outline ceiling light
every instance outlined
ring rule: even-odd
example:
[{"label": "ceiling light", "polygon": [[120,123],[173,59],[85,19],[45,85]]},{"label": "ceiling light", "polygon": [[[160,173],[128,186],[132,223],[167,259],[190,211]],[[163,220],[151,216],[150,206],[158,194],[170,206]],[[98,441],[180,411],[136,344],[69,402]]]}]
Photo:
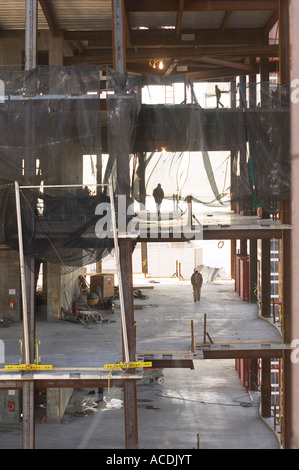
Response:
[{"label": "ceiling light", "polygon": [[155,69],[156,69],[158,65],[158,67],[161,71],[164,67],[164,64],[162,60],[158,59],[150,59],[149,62],[149,66]]}]

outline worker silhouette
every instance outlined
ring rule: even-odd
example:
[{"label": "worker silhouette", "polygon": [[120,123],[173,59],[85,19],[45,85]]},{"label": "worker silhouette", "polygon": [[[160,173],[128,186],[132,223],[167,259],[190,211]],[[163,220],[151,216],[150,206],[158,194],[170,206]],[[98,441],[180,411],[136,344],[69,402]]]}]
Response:
[{"label": "worker silhouette", "polygon": [[153,196],[155,200],[157,211],[158,218],[160,218],[160,209],[162,202],[164,198],[164,192],[162,188],[160,182],[155,189],[153,191]]},{"label": "worker silhouette", "polygon": [[217,103],[217,107],[218,109],[220,104],[222,108],[223,107],[225,106],[221,103],[220,98],[221,100],[221,91],[217,85],[215,85],[215,90]]},{"label": "worker silhouette", "polygon": [[200,301],[202,284],[203,284],[203,278],[200,272],[195,268],[193,273],[192,274],[191,279],[191,283],[193,288],[193,292],[194,302],[199,301]]}]

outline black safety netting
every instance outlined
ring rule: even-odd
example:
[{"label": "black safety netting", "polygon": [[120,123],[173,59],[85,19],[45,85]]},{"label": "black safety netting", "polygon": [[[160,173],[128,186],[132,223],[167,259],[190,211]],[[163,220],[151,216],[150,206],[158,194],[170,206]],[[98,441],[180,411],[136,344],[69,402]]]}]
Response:
[{"label": "black safety netting", "polygon": [[[52,270],[54,274],[60,273],[65,274],[76,268],[89,265],[103,259],[111,253],[114,247],[113,232],[111,225],[111,217],[109,213],[110,199],[102,193],[95,196],[79,194],[84,191],[72,190],[65,191],[61,189],[61,195],[54,196],[32,189],[20,189],[20,199],[23,245],[25,260],[29,262],[31,258],[52,263]],[[1,221],[0,244],[7,244],[11,249],[19,250],[19,245],[16,206],[16,197],[14,184],[0,189],[0,217]]]},{"label": "black safety netting", "polygon": [[185,200],[189,197],[203,206],[223,207],[238,202],[240,210],[254,210],[260,207],[272,214],[277,214],[281,201],[290,200],[290,144],[289,87],[271,83],[248,84],[191,82],[185,75],[167,76],[126,76],[107,70],[107,118],[110,161],[107,171],[109,175],[118,173],[117,185],[119,193],[128,194],[128,181],[122,179],[121,174],[128,174],[128,169],[122,166],[124,159],[118,159],[118,155],[131,154],[131,165],[130,169],[132,197],[140,203],[152,196],[154,188],[160,183],[164,192],[164,198],[170,200]]},{"label": "black safety netting", "polygon": [[[97,186],[96,192],[83,191],[82,160],[84,155],[101,157],[103,153],[109,154],[106,168],[97,168],[96,181],[107,184],[110,177],[114,180],[115,195],[127,197],[125,209],[132,201],[145,202],[159,182],[163,186],[165,199],[181,201],[189,197],[205,207],[213,206],[220,207],[238,202],[240,210],[249,210],[261,207],[273,214],[277,213],[281,201],[290,200],[290,176],[289,101],[288,88],[271,83],[255,85],[255,103],[248,85],[236,86],[228,82],[218,83],[219,97],[215,83],[209,84],[191,82],[186,75],[164,76],[129,76],[107,69],[106,86],[107,110],[100,107],[100,72],[98,66],[82,67],[40,67],[32,71],[0,72],[0,79],[4,92],[0,105],[0,191],[1,221],[0,242],[18,250],[18,241],[14,182],[21,184],[21,208],[25,256],[43,260],[56,264],[67,270],[96,262],[112,252],[114,244],[113,237],[107,225],[111,224],[111,212],[97,209],[110,203],[107,186]],[[107,133],[107,148],[103,148],[103,135]],[[127,213],[123,217],[127,221],[133,216]]]},{"label": "black safety netting", "polygon": [[101,154],[100,113],[100,77],[98,67],[39,67],[31,71],[13,72],[0,72],[0,78],[4,92],[3,100],[0,106],[0,183],[6,183],[12,181],[17,181],[21,184],[37,184],[43,181],[49,184],[75,183],[80,181],[70,181],[70,175],[63,173],[69,171],[69,167],[77,165],[84,154]]},{"label": "black safety netting", "polygon": [[[0,108],[0,181],[2,188],[0,192],[1,222],[0,242],[18,251],[18,234],[17,227],[15,181],[21,185],[20,195],[22,228],[25,259],[35,258],[53,263],[63,273],[73,269],[94,263],[111,253],[114,243],[110,228],[105,227],[111,222],[111,216],[106,224],[104,219],[107,215],[102,206],[109,203],[109,198],[100,185],[90,191],[82,186],[82,165],[83,155],[101,155],[100,88],[100,72],[98,67],[40,67],[31,71],[9,72],[0,72],[0,78],[4,94]],[[110,235],[102,237],[101,230]]]}]

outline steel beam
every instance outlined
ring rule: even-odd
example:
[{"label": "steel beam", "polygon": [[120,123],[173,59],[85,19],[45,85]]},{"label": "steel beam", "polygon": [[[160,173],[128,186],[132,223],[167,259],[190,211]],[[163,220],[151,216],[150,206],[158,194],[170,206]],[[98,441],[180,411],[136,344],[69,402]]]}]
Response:
[{"label": "steel beam", "polygon": [[46,19],[51,33],[53,38],[57,37],[59,33],[59,31],[55,23],[53,13],[51,9],[50,2],[47,0],[39,0],[40,5],[43,11],[44,15]]},{"label": "steel beam", "polygon": [[26,18],[25,41],[25,69],[28,70],[34,69],[36,66],[37,41],[37,0],[26,0]]},{"label": "steel beam", "polygon": [[261,245],[262,243],[261,256],[261,312],[262,316],[266,317],[270,317],[271,313],[271,299],[270,297],[271,293],[270,270],[270,240],[262,240]]},{"label": "steel beam", "polygon": [[124,74],[126,69],[126,61],[125,38],[125,33],[124,8],[124,4],[123,0],[112,0],[112,32],[113,54],[113,59],[114,69],[120,73]]},{"label": "steel beam", "polygon": [[[185,0],[184,11],[225,11],[229,10],[234,11],[259,11],[268,10],[275,11],[278,7],[278,0]],[[179,0],[141,0],[126,0],[126,11],[131,12],[137,11],[140,12],[157,12],[178,11]]]},{"label": "steel beam", "polygon": [[[36,68],[37,46],[37,37],[38,7],[37,0],[26,0],[25,11],[25,69],[28,71]],[[23,448],[28,449],[33,449],[35,445],[35,417],[34,394],[34,382],[30,381],[23,384],[22,391],[22,403],[23,413],[22,428]],[[31,258],[29,267],[26,267],[26,274],[28,309],[29,339],[29,350],[30,362],[33,363],[34,359],[35,339],[35,260]],[[25,157],[25,174],[28,184],[34,184],[35,173],[36,157],[31,151]],[[32,150],[35,137],[35,122],[33,118],[31,107],[25,110],[28,114],[26,136],[28,140],[28,148]],[[30,94],[34,90],[28,90]]]},{"label": "steel beam", "polygon": [[35,417],[34,394],[34,381],[24,381],[22,385],[22,445],[23,449],[35,449]]},{"label": "steel beam", "polygon": [[265,418],[269,418],[271,415],[271,358],[268,359],[264,358],[262,360],[261,383],[261,415]]},{"label": "steel beam", "polygon": [[[282,262],[282,314],[283,316],[282,327],[283,341],[290,342],[292,338],[292,235],[291,230],[283,235],[281,244]],[[281,86],[290,84],[290,35],[289,0],[279,0],[279,45],[280,58],[279,77]],[[282,441],[285,449],[292,448],[292,386],[292,381],[290,351],[285,351],[283,359],[283,412]],[[284,223],[292,223],[291,201],[282,203],[281,214],[281,218]],[[281,143],[282,152],[281,159],[286,155],[289,156],[291,151],[290,146],[291,136],[285,136]],[[288,98],[289,89],[286,85],[284,99]]]},{"label": "steel beam", "polygon": [[[132,240],[127,238],[119,240],[119,249],[122,283],[124,294],[124,302],[129,352],[130,361],[135,361],[136,351],[136,334],[134,322],[133,288],[132,269],[132,260],[133,244]],[[119,73],[124,75],[126,72],[125,30],[124,5],[124,0],[113,0],[112,5],[113,19],[112,17],[113,29],[113,61],[114,69]],[[126,381],[124,385],[124,404],[125,426],[125,434],[126,448],[138,448],[138,431],[137,408],[137,399],[136,382],[132,381]],[[122,186],[126,197],[130,197],[129,153],[124,147],[122,153],[116,156],[117,166],[117,179],[122,179]],[[120,117],[126,120],[126,115]]]}]

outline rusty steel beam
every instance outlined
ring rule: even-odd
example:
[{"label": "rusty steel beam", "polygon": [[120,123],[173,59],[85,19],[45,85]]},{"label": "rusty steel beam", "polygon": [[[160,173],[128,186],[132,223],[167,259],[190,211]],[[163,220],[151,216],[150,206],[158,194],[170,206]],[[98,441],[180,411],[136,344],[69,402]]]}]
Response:
[{"label": "rusty steel beam", "polygon": [[[128,48],[126,52],[126,64],[142,61],[147,61],[152,57],[159,59],[180,59],[185,61],[206,56],[218,58],[225,57],[256,57],[277,58],[279,55],[279,49],[278,45],[272,44],[270,45],[242,45],[228,46],[220,48],[216,46],[197,46],[199,47],[176,45],[172,46],[144,48]],[[88,51],[81,57],[64,57],[65,65],[72,65],[96,63],[100,65],[109,63],[111,61],[113,52],[119,55],[121,53],[116,46],[112,50],[108,48]]]},{"label": "rusty steel beam", "polygon": [[[203,30],[195,29],[181,30],[181,33],[194,34],[194,40],[187,41],[189,45],[215,45],[219,44],[224,45],[245,44],[261,44],[263,29],[259,28],[236,28],[234,29],[227,29],[222,33],[221,37],[210,30]],[[134,47],[146,47],[146,48],[163,45],[186,45],[186,42],[181,40],[176,34],[176,30],[130,30],[131,45]],[[101,50],[112,46],[111,32],[107,31],[65,31],[63,33],[65,40],[75,41],[77,40],[84,41],[88,41],[88,47],[97,47]]]},{"label": "rusty steel beam", "polygon": [[22,445],[23,449],[35,449],[35,413],[34,396],[34,392],[35,386],[34,381],[26,381],[23,383],[22,390]]},{"label": "rusty steel beam", "polygon": [[54,38],[58,36],[59,32],[59,30],[56,25],[54,18],[54,13],[51,8],[51,3],[47,0],[39,0],[39,3],[41,7],[49,27],[51,33]]},{"label": "rusty steel beam", "polygon": [[284,350],[279,348],[275,349],[241,349],[236,350],[232,349],[225,349],[221,350],[211,349],[203,349],[203,359],[227,359],[248,358],[252,359],[257,358],[267,359],[276,358],[283,358]]},{"label": "rusty steel beam", "polygon": [[[123,239],[119,241],[119,253],[122,283],[124,294],[125,317],[130,360],[134,362],[136,354],[136,333],[134,317],[132,265],[133,242],[129,239]],[[121,74],[126,74],[125,24],[125,15],[124,0],[112,0],[113,21],[113,63],[114,69]],[[125,427],[125,436],[126,448],[134,449],[138,449],[138,430],[137,407],[137,399],[136,382],[127,380],[124,384],[124,405]],[[116,155],[117,167],[117,180],[122,180],[122,189],[126,196],[130,197],[130,186],[129,155],[127,149],[120,145],[119,148],[123,147],[121,154]],[[119,117],[125,119],[125,115]]]},{"label": "rusty steel beam", "polygon": [[[249,228],[244,225],[244,229],[234,229],[233,227],[229,229],[224,228],[220,229],[212,228],[205,230],[204,228],[202,235],[202,240],[223,240],[256,239],[269,240],[273,238],[276,239],[281,239],[283,234],[284,229],[279,228],[275,229],[269,229]],[[168,236],[164,234],[151,235],[149,228],[147,234],[143,233],[135,239],[138,242],[163,242],[161,241],[169,242],[174,241],[179,242],[183,242],[194,239],[194,235],[192,235],[191,231],[183,233],[179,236],[170,232]]]},{"label": "rusty steel beam", "polygon": [[[282,323],[282,332],[284,341],[289,342],[293,339],[292,324],[292,266],[293,260],[292,251],[292,233],[288,232],[283,235],[281,244],[282,262],[282,314],[283,318]],[[289,0],[279,0],[279,52],[280,56],[279,79],[281,85],[289,84],[291,76],[290,69],[290,4]],[[289,449],[293,447],[292,436],[293,427],[292,412],[292,402],[293,398],[292,389],[292,381],[290,351],[285,351],[283,359],[283,411],[282,434],[282,441],[285,449]],[[287,201],[282,203],[281,212],[281,218],[284,223],[292,223],[292,201]],[[290,144],[291,139],[290,135],[284,137],[281,143],[282,152],[281,159],[286,155],[290,155],[291,151]],[[289,98],[288,94],[288,87],[286,88],[284,99]]]},{"label": "rusty steel beam", "polygon": [[167,368],[185,368],[193,370],[194,368],[194,364],[193,360],[189,359],[174,359],[170,360],[166,359],[154,359],[150,362],[152,362],[152,368],[162,369]]},{"label": "rusty steel beam", "polygon": [[177,13],[176,23],[175,32],[175,36],[177,39],[179,38],[181,34],[181,30],[182,20],[184,8],[185,0],[179,0],[179,5]]},{"label": "rusty steel beam", "polygon": [[262,358],[261,385],[261,413],[262,417],[267,418],[271,417],[271,358]]},{"label": "rusty steel beam", "polygon": [[[185,0],[185,5],[184,7],[185,11],[225,11],[229,10],[236,11],[251,11],[276,10],[278,7],[278,0]],[[126,8],[128,12],[158,12],[177,11],[179,7],[179,0],[141,0],[126,0]]]}]

